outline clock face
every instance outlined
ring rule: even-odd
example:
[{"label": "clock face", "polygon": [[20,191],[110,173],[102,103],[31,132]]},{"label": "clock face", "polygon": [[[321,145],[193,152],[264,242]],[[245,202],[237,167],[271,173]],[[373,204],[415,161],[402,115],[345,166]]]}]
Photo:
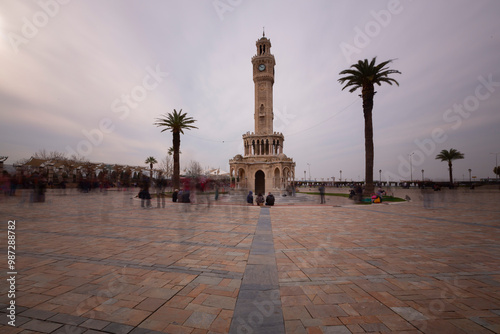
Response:
[{"label": "clock face", "polygon": [[262,65],[259,65],[258,69],[260,70],[258,71],[264,71],[266,67],[264,64],[260,64]]}]

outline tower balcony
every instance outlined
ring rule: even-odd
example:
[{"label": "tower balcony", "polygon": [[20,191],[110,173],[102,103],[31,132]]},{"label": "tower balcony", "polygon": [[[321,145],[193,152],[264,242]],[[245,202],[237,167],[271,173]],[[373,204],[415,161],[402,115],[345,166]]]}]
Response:
[{"label": "tower balcony", "polygon": [[269,134],[256,134],[248,132],[243,135],[244,147],[244,157],[255,156],[273,156],[278,155],[283,153],[284,134],[276,132]]}]

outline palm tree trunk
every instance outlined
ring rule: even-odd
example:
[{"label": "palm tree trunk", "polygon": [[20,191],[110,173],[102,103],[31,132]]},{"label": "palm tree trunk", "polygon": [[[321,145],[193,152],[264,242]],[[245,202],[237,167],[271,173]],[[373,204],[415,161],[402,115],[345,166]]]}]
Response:
[{"label": "palm tree trunk", "polygon": [[173,189],[180,189],[180,159],[179,155],[180,149],[180,133],[174,131],[173,134],[173,165],[174,163],[173,170]]},{"label": "palm tree trunk", "polygon": [[363,109],[365,124],[365,193],[364,191],[365,196],[370,196],[374,191],[373,177],[374,157],[373,132],[372,117],[373,104],[374,90],[373,84],[367,84],[363,86],[362,92],[363,104]]},{"label": "palm tree trunk", "polygon": [[454,186],[453,185],[453,181],[452,168],[452,164],[451,159],[448,163],[449,167],[449,173],[450,183],[450,187]]},{"label": "palm tree trunk", "polygon": [[152,184],[153,176],[153,172],[152,167],[153,169],[153,165],[154,164],[150,163],[150,185]]}]

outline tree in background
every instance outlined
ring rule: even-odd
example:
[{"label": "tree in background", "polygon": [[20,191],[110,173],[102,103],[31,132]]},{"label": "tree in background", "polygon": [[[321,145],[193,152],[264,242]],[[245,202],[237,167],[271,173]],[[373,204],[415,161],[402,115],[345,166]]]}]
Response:
[{"label": "tree in background", "polygon": [[203,173],[203,169],[200,163],[192,160],[192,162],[191,160],[189,166],[186,170],[187,175],[191,177],[197,177],[202,175]]},{"label": "tree in background", "polygon": [[460,159],[464,159],[464,154],[455,149],[451,148],[448,152],[448,150],[443,150],[437,155],[435,159],[448,162],[449,170],[450,186],[454,185],[453,184],[452,162],[452,161]]},{"label": "tree in background", "polygon": [[495,166],[497,167],[494,167],[493,171],[494,173],[497,177],[500,176],[500,166]]},{"label": "tree in background", "polygon": [[156,159],[154,157],[150,156],[145,160],[145,164],[149,164],[150,168],[150,179],[152,183],[153,175],[153,165],[158,163]]},{"label": "tree in background", "polygon": [[159,166],[166,178],[170,178],[172,177],[173,167],[173,163],[171,155],[166,155],[165,158],[160,161]]}]

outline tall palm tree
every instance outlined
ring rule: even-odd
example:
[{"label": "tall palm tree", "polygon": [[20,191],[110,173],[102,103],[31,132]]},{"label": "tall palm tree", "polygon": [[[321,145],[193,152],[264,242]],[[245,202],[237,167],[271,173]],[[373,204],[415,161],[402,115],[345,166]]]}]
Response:
[{"label": "tall palm tree", "polygon": [[448,150],[443,150],[437,155],[435,159],[448,162],[449,170],[450,186],[454,185],[453,184],[452,163],[453,160],[464,159],[464,154],[455,149],[451,148],[448,152]]},{"label": "tall palm tree", "polygon": [[394,83],[399,86],[399,83],[394,79],[388,76],[392,74],[401,74],[400,71],[390,69],[386,67],[392,60],[385,61],[376,65],[376,56],[370,62],[366,59],[363,61],[359,60],[358,63],[351,65],[349,69],[344,70],[339,73],[341,75],[346,75],[337,80],[343,85],[342,91],[347,87],[351,93],[361,87],[361,97],[363,101],[363,109],[365,125],[365,194],[369,195],[374,192],[373,175],[374,157],[373,134],[372,118],[373,100],[375,93],[374,84],[378,84],[379,86],[383,83],[387,83],[391,85]]},{"label": "tall palm tree", "polygon": [[182,113],[182,108],[178,113],[174,108],[173,112],[166,114],[162,115],[163,118],[158,118],[154,124],[159,127],[165,127],[161,132],[168,130],[172,131],[173,137],[172,141],[173,147],[173,159],[174,163],[173,174],[173,189],[179,189],[180,185],[180,163],[179,159],[180,147],[180,134],[184,134],[183,130],[188,130],[193,128],[197,129],[197,127],[191,124],[197,121],[191,117],[187,117],[187,113]]},{"label": "tall palm tree", "polygon": [[153,177],[153,165],[157,163],[158,163],[156,159],[154,157],[150,156],[145,160],[145,164],[149,164],[150,166],[150,180],[152,183]]}]

